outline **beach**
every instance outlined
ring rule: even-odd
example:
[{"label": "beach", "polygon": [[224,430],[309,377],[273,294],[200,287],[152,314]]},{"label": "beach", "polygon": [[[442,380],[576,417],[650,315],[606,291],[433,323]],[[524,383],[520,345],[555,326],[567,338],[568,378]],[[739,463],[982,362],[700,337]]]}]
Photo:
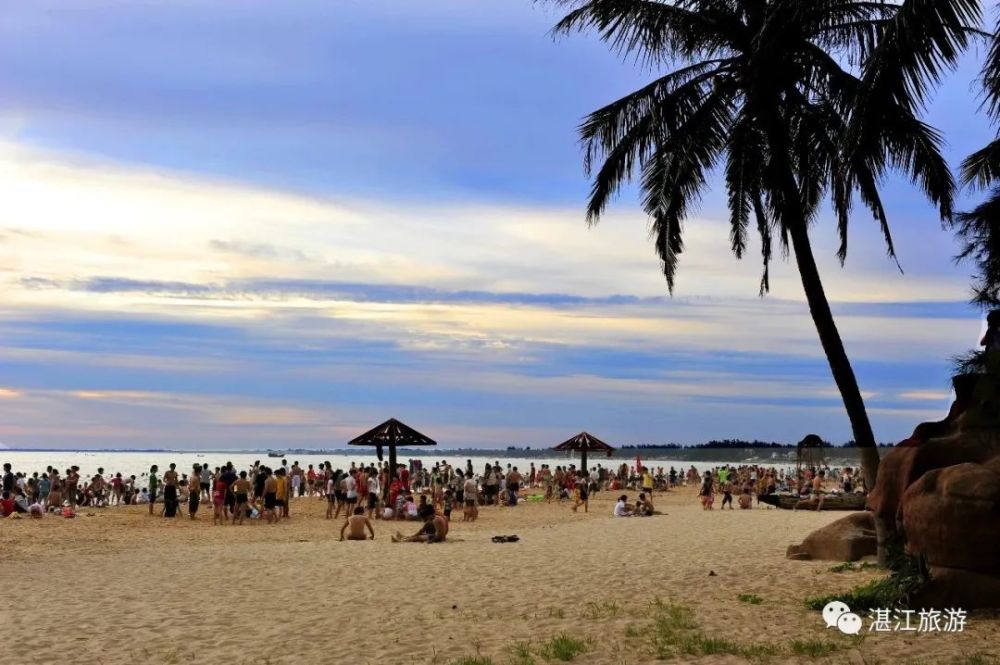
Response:
[{"label": "beach", "polygon": [[[613,493],[602,492],[590,502],[590,513],[572,513],[567,504],[523,503],[515,508],[485,507],[476,523],[464,524],[457,510],[447,542],[428,545],[390,542],[390,533],[416,531],[417,523],[375,521],[375,541],[338,542],[341,522],[324,520],[325,503],[313,497],[294,500],[289,521],[212,527],[210,510],[201,512],[197,521],[151,517],[144,506],[81,510],[77,519],[3,520],[0,524],[0,585],[36,608],[33,612],[1,610],[8,660],[37,662],[150,663],[345,663],[416,664],[484,663],[522,665],[554,659],[551,639],[563,635],[584,645],[575,662],[617,665],[674,662],[950,663],[971,655],[998,655],[1000,620],[996,614],[971,613],[963,633],[871,633],[854,638],[826,628],[819,612],[804,608],[805,596],[845,591],[879,575],[875,571],[831,572],[832,562],[786,560],[785,547],[844,515],[836,512],[789,512],[760,507],[745,511],[702,511],[691,486],[656,495],[656,507],[667,514],[646,518],[612,519]],[[682,635],[728,640],[721,653],[686,653],[692,642],[664,640],[662,623],[682,617]],[[517,543],[493,543],[492,536],[517,534]],[[758,605],[738,599],[757,596]]]}]

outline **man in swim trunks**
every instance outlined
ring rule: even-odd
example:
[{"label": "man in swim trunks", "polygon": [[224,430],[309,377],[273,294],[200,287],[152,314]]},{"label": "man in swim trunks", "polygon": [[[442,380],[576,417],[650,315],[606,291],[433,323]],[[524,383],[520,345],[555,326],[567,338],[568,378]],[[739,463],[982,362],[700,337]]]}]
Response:
[{"label": "man in swim trunks", "polygon": [[373,541],[375,536],[371,521],[364,515],[365,511],[364,507],[358,506],[350,517],[344,522],[340,534],[340,541],[344,540],[344,532],[349,529],[347,540],[366,540],[365,530],[367,528],[370,533],[370,537]]},{"label": "man in swim trunks", "polygon": [[236,502],[236,506],[233,518],[233,524],[235,525],[238,518],[241,525],[249,507],[248,501],[251,484],[247,477],[247,471],[240,471],[239,478],[233,485],[233,490]]},{"label": "man in swim trunks", "polygon": [[192,520],[196,519],[196,514],[198,510],[200,501],[200,484],[201,466],[195,462],[192,468],[192,473],[189,485],[188,499],[189,505],[189,515]]},{"label": "man in swim trunks", "polygon": [[[344,498],[345,507],[348,515],[352,514],[355,506],[358,500],[357,485],[356,481],[351,472],[347,472],[341,480],[341,486]],[[339,505],[338,510],[339,513]]]},{"label": "man in swim trunks", "polygon": [[478,486],[474,477],[471,475],[465,480],[463,490],[464,506],[463,521],[475,521],[478,516]]},{"label": "man in swim trunks", "polygon": [[398,532],[392,538],[392,542],[419,542],[428,543],[441,542],[445,541],[448,531],[448,524],[447,519],[442,516],[435,513],[433,509],[424,510],[424,523],[420,530],[412,536],[407,537]]},{"label": "man in swim trunks", "polygon": [[732,495],[732,484],[728,479],[720,483],[720,490],[723,494],[721,509],[724,510],[727,503],[732,511],[734,509]]},{"label": "man in swim trunks", "polygon": [[274,523],[277,516],[276,513],[276,500],[277,480],[270,469],[266,467],[265,472],[266,477],[263,489],[263,494],[264,510],[267,514],[268,523]]},{"label": "man in swim trunks", "polygon": [[66,498],[72,508],[78,504],[78,498],[79,470],[77,466],[72,466],[67,472],[64,484]]},{"label": "man in swim trunks", "polygon": [[205,499],[212,499],[211,485],[212,479],[212,473],[207,463],[201,467],[200,477],[198,479],[201,493]]},{"label": "man in swim trunks", "polygon": [[164,473],[163,480],[164,488],[164,503],[163,514],[167,517],[174,517],[179,506],[178,495],[178,476],[175,463],[170,463],[168,471]]},{"label": "man in swim trunks", "polygon": [[159,480],[157,476],[158,469],[158,465],[152,465],[150,469],[148,485],[149,495],[149,514],[153,516],[154,506],[159,486]]}]

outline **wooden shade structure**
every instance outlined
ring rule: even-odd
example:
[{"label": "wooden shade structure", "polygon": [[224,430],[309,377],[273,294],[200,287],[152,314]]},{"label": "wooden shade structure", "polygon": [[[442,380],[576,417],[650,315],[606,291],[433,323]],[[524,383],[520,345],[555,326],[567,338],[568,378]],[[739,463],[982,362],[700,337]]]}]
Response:
[{"label": "wooden shade structure", "polygon": [[587,472],[587,459],[588,453],[593,451],[597,452],[606,453],[610,458],[615,449],[611,446],[590,434],[586,432],[581,433],[570,439],[556,446],[553,450],[560,451],[579,451],[581,454],[581,471]]},{"label": "wooden shade structure", "polygon": [[375,447],[378,460],[382,461],[384,449],[388,449],[389,454],[390,480],[396,477],[396,451],[397,447],[430,446],[435,446],[436,442],[399,421],[394,418],[390,419],[350,441],[348,445]]},{"label": "wooden shade structure", "polygon": [[824,449],[825,445],[821,437],[815,434],[807,434],[797,445],[796,455],[797,461],[796,470],[797,474],[801,471],[802,467],[817,467],[825,464],[825,454]]}]

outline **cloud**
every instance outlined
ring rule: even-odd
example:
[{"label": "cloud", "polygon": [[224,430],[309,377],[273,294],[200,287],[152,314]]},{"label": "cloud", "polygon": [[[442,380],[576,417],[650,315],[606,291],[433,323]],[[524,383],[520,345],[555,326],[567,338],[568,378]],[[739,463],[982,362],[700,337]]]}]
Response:
[{"label": "cloud", "polygon": [[[803,431],[821,430],[832,440],[849,439],[847,423],[791,265],[775,266],[775,295],[753,298],[758,266],[730,258],[724,225],[707,218],[692,220],[679,296],[667,298],[639,216],[621,212],[588,232],[573,209],[451,201],[433,206],[354,199],[324,199],[181,174],[88,162],[0,143],[0,194],[6,202],[0,221],[0,283],[6,292],[0,320],[0,357],[9,389],[45,397],[94,442],[103,435],[155,444],[209,439],[223,445],[273,441],[288,430],[297,442],[317,445],[393,415],[430,422],[452,445],[494,445],[506,431],[528,444],[591,425],[615,439],[692,441],[738,435],[797,440]],[[980,320],[962,301],[966,286],[952,266],[946,278],[934,264],[902,277],[879,258],[842,271],[824,264],[830,296],[881,438],[906,436],[915,415],[935,416],[939,405],[906,396],[939,389],[948,374],[948,356],[975,342]],[[64,445],[74,438],[46,423],[45,408],[34,402],[31,410],[10,414],[6,439]]]}]

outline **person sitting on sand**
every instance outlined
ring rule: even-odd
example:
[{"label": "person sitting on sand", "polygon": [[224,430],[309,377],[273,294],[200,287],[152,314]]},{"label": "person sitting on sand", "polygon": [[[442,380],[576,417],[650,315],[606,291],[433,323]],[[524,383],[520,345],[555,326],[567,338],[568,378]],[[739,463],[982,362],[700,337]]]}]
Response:
[{"label": "person sitting on sand", "polygon": [[420,530],[412,536],[406,537],[398,532],[392,537],[392,542],[422,542],[427,543],[442,542],[446,540],[448,529],[448,520],[441,515],[437,515],[432,509],[424,511],[423,515],[424,519],[424,523]]},{"label": "person sitting on sand", "polygon": [[370,533],[370,537],[373,541],[375,538],[373,527],[369,519],[365,514],[365,508],[361,506],[354,508],[353,514],[344,522],[340,534],[340,541],[345,540],[344,533],[349,529],[347,540],[366,540],[365,529],[367,528]]},{"label": "person sitting on sand", "polygon": [[0,517],[8,517],[16,512],[16,505],[10,491],[4,491],[0,500]]},{"label": "person sitting on sand", "polygon": [[751,488],[749,485],[745,485],[742,492],[738,498],[738,502],[741,509],[748,509],[752,508],[753,498],[751,492]]},{"label": "person sitting on sand", "polygon": [[628,506],[627,499],[627,495],[621,495],[618,500],[613,510],[613,517],[628,517],[634,514],[633,510]]},{"label": "person sitting on sand", "polygon": [[638,494],[635,511],[635,515],[642,516],[652,516],[654,513],[654,508],[652,502],[649,497],[644,491]]}]

